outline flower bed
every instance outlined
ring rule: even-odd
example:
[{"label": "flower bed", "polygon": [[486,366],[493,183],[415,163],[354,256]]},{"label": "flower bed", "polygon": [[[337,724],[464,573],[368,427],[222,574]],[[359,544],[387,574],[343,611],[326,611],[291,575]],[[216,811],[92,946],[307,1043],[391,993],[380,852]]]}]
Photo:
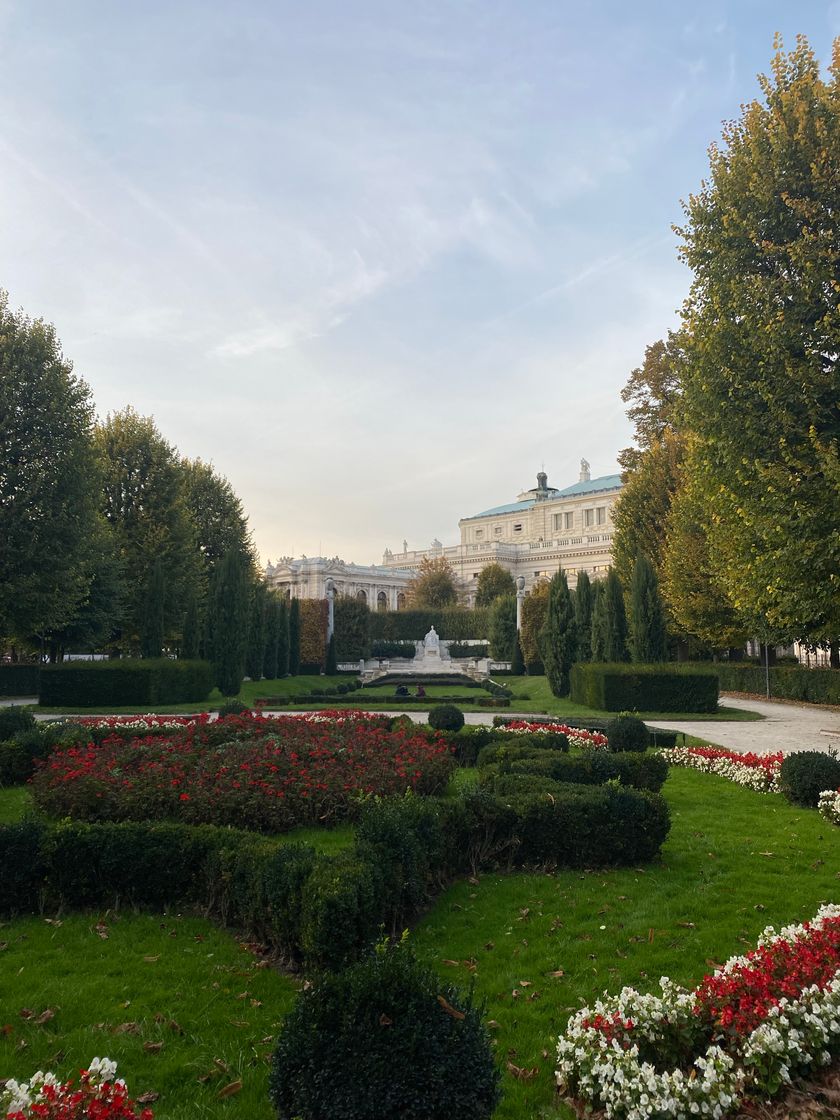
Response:
[{"label": "flower bed", "polygon": [[608,750],[608,741],[606,736],[600,733],[566,725],[562,723],[531,722],[522,720],[514,721],[513,720],[500,726],[497,730],[511,734],[524,733],[563,733],[567,738],[571,747],[587,750]]},{"label": "flower bed", "polygon": [[27,1082],[20,1083],[10,1078],[0,1089],[0,1113],[8,1120],[33,1120],[37,1117],[46,1120],[154,1120],[152,1111],[144,1108],[139,1114],[135,1110],[135,1104],[128,1096],[126,1085],[121,1079],[114,1079],[116,1064],[108,1059],[94,1058],[88,1069],[81,1071],[78,1087],[72,1081],[63,1083],[52,1073],[38,1072]]},{"label": "flower bed", "polygon": [[821,816],[834,825],[840,825],[840,791],[831,790],[827,790],[820,793],[818,804],[818,810]]},{"label": "flower bed", "polygon": [[690,992],[662,977],[660,995],[643,995],[628,987],[571,1017],[558,1045],[557,1084],[563,1094],[604,1110],[606,1117],[627,1120],[650,1120],[692,1114],[721,1117],[749,1093],[774,1094],[794,1076],[828,1063],[840,1047],[840,905],[822,906],[813,921],[776,932],[769,926],[746,956],[734,957]]},{"label": "flower bed", "polygon": [[31,782],[36,805],[50,815],[93,821],[156,820],[164,819],[282,832],[304,824],[333,823],[348,819],[364,797],[400,794],[409,789],[421,794],[440,792],[445,786],[454,763],[445,740],[405,729],[388,731],[388,720],[345,711],[334,715],[318,712],[304,718],[237,715],[211,723],[192,723],[166,735],[145,735],[127,740],[119,736],[57,748],[39,767]]},{"label": "flower bed", "polygon": [[778,777],[784,755],[780,752],[764,755],[708,747],[676,747],[663,750],[659,753],[673,766],[680,766],[718,775],[736,783],[759,792],[779,792]]}]

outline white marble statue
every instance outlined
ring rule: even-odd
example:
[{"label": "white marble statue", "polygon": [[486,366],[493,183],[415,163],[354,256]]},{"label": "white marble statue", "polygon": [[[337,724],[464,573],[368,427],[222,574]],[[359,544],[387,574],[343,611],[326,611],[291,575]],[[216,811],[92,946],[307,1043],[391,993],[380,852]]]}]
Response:
[{"label": "white marble statue", "polygon": [[430,630],[426,635],[424,639],[424,649],[428,652],[439,652],[439,637],[433,625]]}]

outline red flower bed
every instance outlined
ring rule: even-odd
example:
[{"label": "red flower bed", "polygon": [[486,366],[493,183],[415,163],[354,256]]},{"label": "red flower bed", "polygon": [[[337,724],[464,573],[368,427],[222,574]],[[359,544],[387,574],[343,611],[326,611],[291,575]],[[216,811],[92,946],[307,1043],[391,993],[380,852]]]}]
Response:
[{"label": "red flower bed", "polygon": [[726,968],[706,977],[695,992],[695,1012],[729,1033],[743,1036],[752,1031],[783,998],[797,999],[807,987],[814,985],[824,990],[840,969],[840,918],[831,917],[823,919],[819,929],[806,922],[796,939],[777,938],[747,953],[745,958],[735,958]]},{"label": "red flower bed", "polygon": [[275,832],[285,831],[303,824],[330,823],[348,819],[363,796],[400,794],[410,789],[422,794],[440,792],[446,785],[453,763],[446,741],[402,729],[390,732],[387,720],[342,711],[336,720],[321,712],[309,719],[240,715],[206,724],[191,724],[166,736],[148,735],[127,741],[121,737],[61,747],[42,763],[31,782],[36,805],[48,814],[86,820],[137,820],[164,819],[235,826]]}]

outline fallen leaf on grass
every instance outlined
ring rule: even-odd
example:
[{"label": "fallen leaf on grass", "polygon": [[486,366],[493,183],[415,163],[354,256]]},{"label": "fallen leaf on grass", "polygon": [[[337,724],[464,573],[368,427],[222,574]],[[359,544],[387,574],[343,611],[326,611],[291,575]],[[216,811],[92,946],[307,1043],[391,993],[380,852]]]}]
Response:
[{"label": "fallen leaf on grass", "polygon": [[519,983],[520,987],[526,988],[532,986],[532,982],[527,980],[520,980]]},{"label": "fallen leaf on grass", "polygon": [[517,1079],[526,1081],[534,1079],[539,1073],[538,1067],[534,1067],[527,1069],[517,1066],[508,1060],[506,1067],[509,1073]]},{"label": "fallen leaf on grass", "polygon": [[149,963],[156,963],[160,958],[160,954],[156,955],[147,955],[143,957],[144,962]]},{"label": "fallen leaf on grass", "polygon": [[688,929],[696,929],[696,924],[690,921],[686,921],[684,922],[678,922],[677,925],[678,927]]},{"label": "fallen leaf on grass", "polygon": [[393,1025],[393,1020],[383,1013],[379,1016],[379,1022],[380,1026],[389,1026]]},{"label": "fallen leaf on grass", "polygon": [[35,1013],[30,1009],[26,1008],[22,1008],[19,1012],[20,1018],[27,1020],[33,1018]]},{"label": "fallen leaf on grass", "polygon": [[138,1034],[140,1030],[139,1022],[126,1022],[113,1028],[113,1033],[118,1035],[121,1034]]},{"label": "fallen leaf on grass", "polygon": [[458,967],[460,966],[460,962],[456,960],[446,959],[442,959],[442,963],[448,966]]},{"label": "fallen leaf on grass", "polygon": [[152,1103],[158,1100],[160,1096],[160,1093],[156,1091],[149,1091],[143,1094],[142,1094],[136,1098],[136,1103],[144,1105]]},{"label": "fallen leaf on grass", "polygon": [[557,969],[547,974],[548,978],[559,979],[564,977],[565,973],[563,969]]},{"label": "fallen leaf on grass", "polygon": [[62,927],[62,921],[57,919],[44,918],[45,923],[55,927]]},{"label": "fallen leaf on grass", "polygon": [[0,951],[5,951],[8,947],[8,942],[6,941],[2,941],[4,942],[0,942]]},{"label": "fallen leaf on grass", "polygon": [[104,922],[100,922],[92,929],[101,939],[106,940],[109,938],[109,928]]},{"label": "fallen leaf on grass", "polygon": [[34,1020],[35,1024],[39,1026],[43,1025],[51,1020],[55,1017],[55,1012],[51,1009],[46,1009]]},{"label": "fallen leaf on grass", "polygon": [[237,1080],[220,1089],[217,1095],[218,1099],[225,1099],[238,1093],[242,1088],[243,1084],[241,1080]]},{"label": "fallen leaf on grass", "polygon": [[148,1041],[143,1044],[143,1050],[148,1053],[159,1053],[162,1049],[164,1045],[162,1041],[154,1042]]}]

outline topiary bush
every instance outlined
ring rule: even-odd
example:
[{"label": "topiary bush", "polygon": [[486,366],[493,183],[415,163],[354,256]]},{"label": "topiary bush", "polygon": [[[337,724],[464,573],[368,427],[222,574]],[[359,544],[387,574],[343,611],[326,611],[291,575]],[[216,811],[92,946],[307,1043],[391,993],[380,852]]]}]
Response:
[{"label": "topiary bush", "polygon": [[323,977],[302,995],[281,1028],[270,1074],[269,1093],[280,1120],[444,1120],[488,1120],[499,1099],[499,1073],[494,1064],[490,1039],[471,993],[465,997],[456,989],[442,983],[433,971],[418,962],[404,945],[387,948],[381,945],[372,956],[338,974]]},{"label": "topiary bush", "polygon": [[248,706],[235,698],[227,698],[219,708],[218,713],[220,718],[232,715],[237,715],[251,711]]},{"label": "topiary bush", "polygon": [[32,711],[29,707],[16,705],[0,708],[0,742],[10,739],[18,733],[32,730],[35,726],[36,722]]},{"label": "topiary bush", "polygon": [[648,745],[649,739],[648,729],[643,721],[637,717],[627,714],[622,714],[608,722],[606,728],[609,750],[615,752],[638,751],[645,751]]},{"label": "topiary bush", "polygon": [[779,774],[779,785],[786,799],[793,804],[816,808],[821,791],[838,789],[840,785],[840,761],[826,754],[816,751],[804,751],[789,755],[783,759]]},{"label": "topiary bush", "polygon": [[436,730],[458,732],[463,728],[465,721],[463,712],[453,704],[440,704],[430,709],[428,720],[429,725]]}]

